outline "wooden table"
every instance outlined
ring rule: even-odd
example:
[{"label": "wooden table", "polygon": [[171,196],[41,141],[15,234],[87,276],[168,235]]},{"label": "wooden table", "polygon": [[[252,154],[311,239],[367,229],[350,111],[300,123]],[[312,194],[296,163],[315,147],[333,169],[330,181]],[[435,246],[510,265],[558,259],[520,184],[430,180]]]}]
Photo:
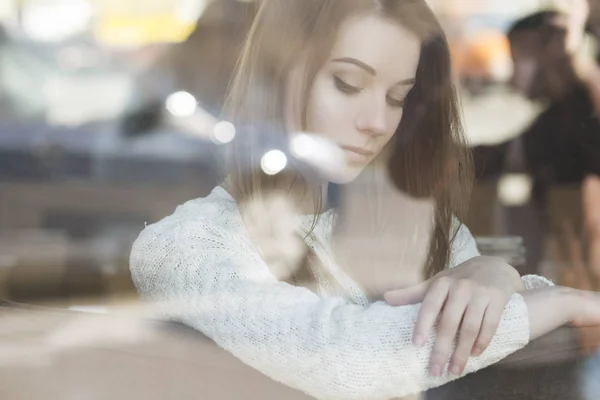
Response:
[{"label": "wooden table", "polygon": [[[244,399],[248,398],[288,400],[309,399],[304,395],[275,382],[242,363],[197,332],[181,325],[144,318],[123,317],[113,314],[101,315],[22,305],[4,302],[0,308],[0,399],[87,399],[91,400],[110,399],[207,399]],[[578,354],[577,343],[569,329],[563,329],[530,344],[527,348],[509,357],[499,364],[427,393],[427,400],[468,400],[472,399],[501,400],[568,400],[583,399],[578,393],[578,369],[583,359]]]}]

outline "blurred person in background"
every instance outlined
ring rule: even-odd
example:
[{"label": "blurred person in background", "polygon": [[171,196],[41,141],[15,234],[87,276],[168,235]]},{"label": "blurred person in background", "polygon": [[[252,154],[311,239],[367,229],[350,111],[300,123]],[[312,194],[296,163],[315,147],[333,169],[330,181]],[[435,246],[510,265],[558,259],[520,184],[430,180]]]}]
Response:
[{"label": "blurred person in background", "polygon": [[578,73],[575,64],[576,60],[567,49],[566,44],[567,31],[561,21],[565,16],[553,11],[548,11],[535,14],[518,21],[513,25],[508,34],[515,66],[511,84],[518,90],[532,100],[545,102],[548,106],[529,129],[523,133],[525,157],[535,176],[547,182],[566,183],[580,183],[587,174],[600,174],[600,127],[586,77]]},{"label": "blurred person in background", "polygon": [[528,16],[515,22],[508,33],[514,64],[514,71],[511,82],[514,88],[532,100],[546,103],[547,107],[528,129],[521,134],[525,160],[532,174],[540,184],[561,183],[580,183],[587,174],[600,174],[600,127],[587,80],[578,73],[575,64],[576,60],[566,47],[567,30],[561,20],[566,17],[554,11],[545,11]]},{"label": "blurred person in background", "polygon": [[[600,298],[596,294],[560,288],[540,276],[520,277],[515,269],[497,258],[481,257],[468,228],[459,222],[465,215],[472,173],[470,155],[462,135],[460,116],[451,76],[449,48],[439,23],[424,1],[380,0],[263,0],[245,45],[226,105],[226,117],[237,129],[226,180],[207,197],[189,201],[166,218],[145,228],[132,248],[130,269],[141,297],[159,303],[168,315],[198,330],[249,365],[276,380],[319,399],[395,398],[427,390],[498,362],[536,338],[565,324],[600,324]],[[356,204],[353,200],[365,189],[352,186],[370,171],[375,171],[388,186],[413,198],[429,200],[433,211],[422,234],[428,238],[423,262],[385,277],[376,257],[382,249],[373,245],[375,238],[395,250],[397,241],[392,225],[406,225],[410,211],[397,207],[382,211],[378,204]],[[385,282],[377,292],[357,278],[356,267]],[[399,278],[416,272],[421,280],[414,286],[395,285]],[[355,242],[354,237],[367,223],[373,230]],[[337,186],[345,197],[333,202],[329,196]],[[409,229],[418,238],[420,225]],[[358,266],[365,259],[374,261]]]},{"label": "blurred person in background", "polygon": [[476,176],[480,179],[498,177],[505,173],[526,173],[530,175],[533,183],[530,200],[526,205],[509,210],[506,216],[509,233],[523,236],[527,250],[528,272],[535,272],[543,256],[543,235],[546,228],[545,215],[548,189],[553,185],[570,184],[581,184],[587,175],[600,175],[600,124],[598,120],[598,107],[595,101],[599,81],[594,78],[598,70],[594,61],[584,52],[580,50],[585,29],[587,3],[577,3],[584,8],[581,12],[566,14],[556,11],[543,11],[524,17],[513,24],[508,33],[514,66],[511,83],[514,88],[533,102],[544,105],[542,111],[525,131],[513,140],[496,145],[475,147]]}]

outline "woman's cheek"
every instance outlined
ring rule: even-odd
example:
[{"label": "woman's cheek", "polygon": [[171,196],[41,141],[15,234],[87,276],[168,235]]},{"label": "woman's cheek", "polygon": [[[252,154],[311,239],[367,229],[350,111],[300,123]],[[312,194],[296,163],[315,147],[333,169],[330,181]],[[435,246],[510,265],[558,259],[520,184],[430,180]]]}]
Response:
[{"label": "woman's cheek", "polygon": [[340,129],[340,120],[344,113],[346,100],[337,93],[331,90],[321,87],[320,90],[315,91],[309,109],[308,120],[309,130],[319,134],[330,136]]}]

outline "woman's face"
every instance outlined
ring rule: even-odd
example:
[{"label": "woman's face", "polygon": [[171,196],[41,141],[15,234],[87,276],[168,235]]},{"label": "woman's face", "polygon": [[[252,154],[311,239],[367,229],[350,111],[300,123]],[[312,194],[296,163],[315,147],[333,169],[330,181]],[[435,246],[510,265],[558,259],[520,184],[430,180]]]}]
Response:
[{"label": "woman's face", "polygon": [[[306,105],[306,130],[324,137],[341,149],[339,181],[346,182],[353,180],[381,151],[390,140],[397,128],[403,115],[404,100],[414,84],[420,53],[420,42],[416,36],[397,24],[373,15],[350,18],[341,27],[330,56],[316,77]],[[289,89],[296,85],[297,81],[290,84]]]}]

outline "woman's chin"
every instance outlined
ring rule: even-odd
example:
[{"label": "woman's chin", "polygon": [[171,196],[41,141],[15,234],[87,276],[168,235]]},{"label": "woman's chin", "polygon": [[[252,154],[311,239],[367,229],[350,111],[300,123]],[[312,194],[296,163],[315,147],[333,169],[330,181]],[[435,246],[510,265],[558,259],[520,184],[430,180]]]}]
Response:
[{"label": "woman's chin", "polygon": [[350,183],[355,180],[362,173],[366,166],[350,165],[345,165],[334,171],[333,170],[328,178],[330,182],[338,184],[346,184]]}]

